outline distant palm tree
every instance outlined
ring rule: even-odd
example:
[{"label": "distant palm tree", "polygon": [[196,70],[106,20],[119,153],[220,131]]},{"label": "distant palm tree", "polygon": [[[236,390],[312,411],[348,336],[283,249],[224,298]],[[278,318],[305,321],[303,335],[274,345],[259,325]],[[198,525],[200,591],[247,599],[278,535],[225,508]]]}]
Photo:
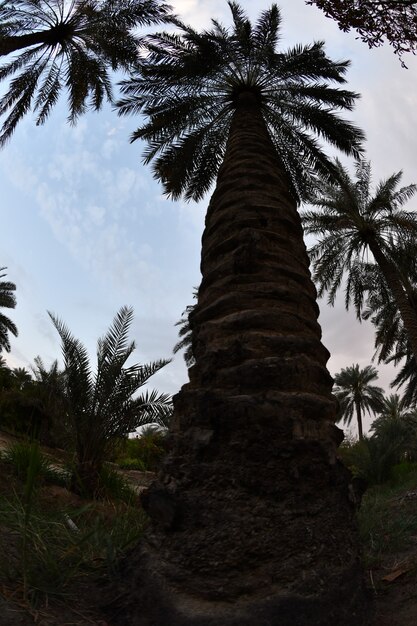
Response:
[{"label": "distant palm tree", "polygon": [[[417,404],[417,365],[410,342],[409,337],[396,302],[385,281],[381,272],[376,265],[364,264],[361,280],[361,286],[367,290],[366,305],[361,312],[361,318],[370,319],[376,330],[375,342],[376,352],[379,362],[392,363],[396,366],[396,375],[390,387],[403,388],[402,402],[404,406],[413,406]],[[414,241],[405,246],[396,246],[395,260],[402,273],[402,279],[406,287],[408,300],[417,316],[417,258]]]},{"label": "distant palm tree", "polygon": [[395,451],[397,456],[396,463],[405,457],[409,458],[415,457],[417,449],[417,412],[415,408],[411,410],[407,409],[403,401],[398,394],[392,394],[388,397],[384,398],[383,403],[379,411],[379,416],[371,423],[372,436],[378,440],[379,445],[388,450]]},{"label": "distant palm tree", "polygon": [[369,384],[378,378],[378,371],[372,366],[367,366],[361,369],[357,363],[355,365],[345,368],[335,375],[334,380],[335,386],[333,392],[339,401],[340,405],[340,418],[346,424],[350,426],[354,413],[357,419],[359,439],[363,440],[363,434],[362,417],[365,411],[370,412],[376,412],[382,409],[383,403],[383,392],[382,388]]},{"label": "distant palm tree", "polygon": [[[12,333],[16,338],[18,334],[17,326],[6,316],[0,312],[0,353],[3,348],[6,352],[10,352],[11,347],[8,335],[8,333]],[[9,308],[15,308],[16,304],[16,298],[14,293],[16,289],[16,285],[12,282],[0,280],[0,307]],[[5,277],[7,274],[0,274],[0,279]],[[0,268],[0,273],[7,268],[5,267]]]},{"label": "distant palm tree", "polygon": [[14,384],[19,390],[23,390],[24,387],[32,383],[32,377],[29,371],[21,367],[16,367],[18,368],[13,368],[12,373]]},{"label": "distant palm tree", "polygon": [[380,182],[373,194],[371,188],[371,170],[369,162],[359,160],[356,164],[356,181],[352,178],[337,158],[335,164],[337,176],[331,181],[322,181],[314,195],[309,200],[315,208],[304,212],[302,216],[305,232],[316,235],[319,239],[309,252],[314,267],[314,278],[319,286],[319,297],[327,290],[329,303],[333,304],[344,277],[347,277],[345,302],[347,309],[352,299],[361,302],[361,285],[357,277],[365,255],[371,252],[401,315],[414,356],[417,360],[417,314],[410,301],[411,294],[409,281],[396,260],[397,248],[414,242],[417,235],[417,217],[415,212],[403,210],[403,206],[416,192],[417,188],[415,184],[397,189],[403,173],[399,172]]},{"label": "distant palm tree", "polygon": [[73,337],[64,323],[50,313],[52,321],[61,338],[65,369],[64,388],[67,415],[74,433],[77,464],[73,479],[73,488],[89,495],[97,495],[100,489],[100,472],[103,464],[117,437],[124,437],[141,425],[152,423],[160,423],[165,426],[167,416],[171,403],[169,395],[155,391],[146,391],[136,396],[137,391],[147,383],[150,377],[167,364],[170,360],[160,360],[144,365],[137,364],[127,365],[127,361],[135,349],[135,342],[128,342],[128,334],[133,318],[133,309],[126,307],[121,307],[107,333],[97,343],[97,368],[94,375],[91,370],[87,351],[81,342]]},{"label": "distant palm tree", "polygon": [[0,5],[0,58],[15,52],[20,54],[0,64],[0,81],[14,76],[7,91],[0,99],[0,115],[8,115],[0,132],[0,147],[10,138],[21,118],[31,109],[35,112],[37,125],[44,123],[64,87],[68,92],[69,119],[72,123],[89,108],[95,110],[100,109],[104,99],[113,102],[110,74],[110,70],[128,70],[136,62],[138,39],[133,30],[138,26],[167,20],[168,7],[157,0],[50,0],[4,0]]}]

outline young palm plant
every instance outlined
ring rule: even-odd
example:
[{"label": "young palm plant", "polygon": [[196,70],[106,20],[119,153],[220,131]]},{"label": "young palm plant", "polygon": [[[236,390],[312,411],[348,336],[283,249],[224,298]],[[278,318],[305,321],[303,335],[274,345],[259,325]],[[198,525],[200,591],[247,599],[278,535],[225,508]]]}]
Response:
[{"label": "young palm plant", "polygon": [[[9,332],[17,338],[18,332],[16,325],[6,316],[2,313],[0,313],[0,352],[4,350],[9,353],[11,348],[9,337]],[[15,308],[16,304],[16,298],[14,293],[16,289],[16,285],[12,282],[0,280],[0,307],[5,308]],[[5,274],[0,274],[0,279],[5,277]],[[0,268],[0,272],[6,269],[5,267]]]},{"label": "young palm plant", "polygon": [[170,397],[154,390],[135,395],[139,389],[147,383],[150,377],[167,364],[169,360],[160,360],[144,365],[137,364],[127,365],[127,361],[135,349],[135,342],[128,342],[128,334],[133,318],[133,309],[123,306],[115,317],[107,333],[97,343],[97,368],[94,375],[91,370],[87,351],[80,341],[74,338],[64,323],[54,316],[49,314],[61,338],[65,370],[65,391],[67,415],[74,433],[77,462],[72,482],[74,489],[90,496],[98,495],[100,491],[100,473],[102,466],[117,438],[124,437],[141,425],[152,423],[165,423],[167,409],[170,405]]},{"label": "young palm plant", "polygon": [[128,70],[137,60],[138,39],[134,32],[135,27],[166,20],[168,15],[168,7],[156,0],[19,0],[4,0],[0,5],[0,58],[18,51],[18,54],[0,63],[0,80],[11,79],[7,92],[0,98],[0,115],[7,115],[0,133],[0,146],[4,145],[13,133],[19,121],[31,108],[35,112],[37,124],[43,124],[64,88],[68,91],[69,121],[74,123],[78,116],[88,109],[99,110],[104,100],[113,101],[110,74],[112,70]]},{"label": "young palm plant", "polygon": [[363,441],[363,431],[362,418],[365,412],[378,412],[382,409],[384,400],[383,389],[369,383],[378,379],[378,372],[374,367],[369,365],[362,369],[356,364],[343,369],[335,375],[334,382],[335,386],[334,393],[340,404],[340,417],[346,425],[350,425],[354,414],[357,420],[359,439]]},{"label": "young palm plant", "polygon": [[[415,358],[417,359],[417,315],[411,300],[413,295],[409,279],[398,261],[398,250],[412,245],[415,251],[415,239],[417,235],[417,217],[415,212],[406,210],[402,207],[416,192],[417,186],[413,184],[402,188],[398,188],[403,173],[399,172],[380,182],[373,193],[371,189],[371,170],[369,162],[359,160],[356,165],[356,181],[337,159],[335,163],[337,176],[333,181],[323,180],[310,200],[314,208],[304,212],[302,216],[305,232],[316,235],[319,239],[309,252],[313,264],[315,281],[319,284],[319,297],[327,291],[329,304],[333,304],[344,277],[347,277],[345,302],[347,309],[353,297],[359,314],[363,287],[360,279],[361,265],[367,253],[372,255],[399,311]],[[380,285],[382,278],[375,275]]]},{"label": "young palm plant", "polygon": [[214,20],[211,28],[200,33],[176,20],[177,33],[158,33],[147,38],[138,72],[122,84],[124,98],[119,104],[121,114],[142,113],[146,120],[131,138],[146,140],[145,162],[153,162],[154,174],[170,196],[200,199],[216,183],[207,213],[202,245],[202,281],[191,320],[195,364],[190,371],[190,382],[176,395],[172,429],[173,449],[144,502],[153,522],[147,539],[130,558],[125,580],[132,580],[132,597],[123,604],[124,623],[223,624],[316,624],[331,620],[324,607],[331,607],[335,624],[362,623],[361,587],[345,468],[338,464],[335,452],[342,435],[335,426],[336,404],[331,392],[332,380],[325,367],[329,354],[320,342],[316,294],[309,273],[297,203],[318,173],[327,174],[333,167],[318,143],[318,135],[349,154],[358,155],[362,134],[336,111],[352,109],[357,95],[341,88],[349,62],[333,62],[326,56],[322,42],[278,52],[281,17],[276,4],[264,11],[253,26],[237,3],[229,2],[233,20],[230,30]]}]

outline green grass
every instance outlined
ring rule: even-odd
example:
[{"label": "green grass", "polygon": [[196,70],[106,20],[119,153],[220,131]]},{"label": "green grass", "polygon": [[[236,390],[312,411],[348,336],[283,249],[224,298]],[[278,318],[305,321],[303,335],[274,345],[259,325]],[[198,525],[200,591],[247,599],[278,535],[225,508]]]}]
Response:
[{"label": "green grass", "polygon": [[406,493],[417,492],[417,472],[410,472],[404,476],[403,480],[377,486],[370,488],[365,494],[358,515],[359,529],[364,551],[365,565],[371,567],[379,564],[387,555],[404,552],[414,547],[417,534],[417,497],[407,497]]},{"label": "green grass", "polygon": [[111,578],[115,572],[118,560],[126,549],[140,538],[146,525],[146,516],[136,505],[137,498],[123,478],[112,470],[104,471],[103,480],[108,498],[106,502],[84,502],[63,489],[52,491],[46,479],[50,466],[44,462],[38,446],[30,444],[29,466],[21,463],[27,452],[13,450],[0,461],[0,553],[9,555],[7,559],[0,559],[0,583],[13,590],[13,597],[22,601],[33,607],[44,606],[56,598],[69,602],[77,599],[79,585],[91,580],[104,577]]}]

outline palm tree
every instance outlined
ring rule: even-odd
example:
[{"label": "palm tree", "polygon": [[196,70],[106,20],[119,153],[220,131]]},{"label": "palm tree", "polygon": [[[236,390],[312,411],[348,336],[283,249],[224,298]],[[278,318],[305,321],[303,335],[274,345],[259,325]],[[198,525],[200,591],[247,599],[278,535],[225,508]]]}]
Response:
[{"label": "palm tree", "polygon": [[[172,428],[173,448],[144,502],[153,524],[146,539],[130,562],[133,594],[123,607],[126,623],[141,622],[186,624],[197,623],[218,624],[295,624],[293,605],[300,623],[321,623],[324,606],[336,607],[335,622],[346,625],[355,611],[357,625],[361,623],[361,589],[345,469],[335,460],[342,433],[335,426],[336,404],[331,392],[332,380],[325,366],[329,354],[320,342],[316,294],[309,272],[297,203],[318,172],[328,172],[332,165],[318,144],[317,135],[351,154],[358,154],[362,134],[334,111],[352,109],[357,95],[329,83],[344,84],[348,62],[333,62],[326,56],[321,42],[277,52],[281,17],[276,4],[264,11],[253,26],[237,3],[229,2],[233,20],[231,30],[216,22],[202,34],[176,20],[179,33],[160,33],[150,36],[136,74],[122,85],[121,114],[142,113],[146,120],[132,138],[146,140],[145,162],[153,161],[154,173],[170,196],[199,199],[217,182],[207,213],[202,245],[202,280],[192,317],[194,365],[188,382],[176,397]],[[271,530],[279,527],[279,538]]]},{"label": "palm tree", "polygon": [[[175,354],[184,348],[184,359],[187,367],[189,368],[193,366],[195,362],[192,346],[192,330],[190,322],[190,317],[195,308],[196,304],[188,305],[182,314],[181,318],[175,325],[181,327],[178,333],[180,340],[175,345],[172,352]],[[194,289],[193,296],[196,300],[198,296],[197,289]]]},{"label": "palm tree", "polygon": [[398,394],[393,394],[384,398],[383,403],[379,411],[379,416],[371,423],[371,429],[373,432],[373,437],[377,439],[379,445],[394,457],[394,463],[398,463],[405,458],[412,460],[415,456],[416,452],[417,436],[417,413],[416,409],[408,410],[403,400]]},{"label": "palm tree", "polygon": [[[10,333],[17,337],[18,331],[16,326],[8,317],[1,313],[0,314],[0,353],[3,349],[9,353],[11,349],[8,333]],[[15,308],[16,304],[16,298],[14,293],[16,289],[16,285],[12,282],[0,280],[0,307],[9,308]],[[5,277],[7,275],[3,273],[4,274],[0,274],[0,279]],[[5,267],[0,268],[0,273],[7,268]]]},{"label": "palm tree", "polygon": [[77,464],[73,479],[73,489],[88,495],[97,495],[100,490],[100,473],[103,463],[117,438],[124,437],[141,425],[158,422],[164,423],[171,398],[154,390],[144,392],[134,397],[138,390],[148,382],[149,378],[167,364],[169,360],[159,360],[145,365],[135,364],[127,366],[126,363],[136,347],[134,342],[128,343],[128,334],[133,317],[133,310],[128,307],[121,307],[107,333],[97,343],[97,369],[94,375],[91,370],[87,351],[81,342],[73,337],[64,323],[50,313],[52,321],[61,338],[65,369],[65,394],[67,416],[74,433]]},{"label": "palm tree", "polygon": [[88,108],[99,111],[104,99],[113,103],[110,70],[127,70],[137,61],[138,38],[134,33],[135,27],[160,21],[167,21],[168,7],[157,0],[46,0],[4,0],[0,5],[0,58],[18,51],[11,59],[4,60],[0,68],[0,80],[13,78],[6,93],[0,98],[0,115],[7,115],[0,134],[0,147],[10,138],[21,118],[32,108],[36,116],[36,124],[44,123],[64,87],[68,91],[69,120],[72,124]]},{"label": "palm tree", "polygon": [[[378,362],[392,363],[396,366],[401,365],[390,387],[404,387],[402,401],[403,406],[414,406],[417,401],[417,364],[410,344],[409,338],[396,303],[386,284],[381,272],[376,265],[368,264],[368,268],[364,266],[362,285],[367,291],[366,306],[361,313],[362,319],[370,319],[376,330],[375,345]],[[407,286],[407,294],[408,300],[417,316],[417,261],[414,242],[410,242],[408,245],[396,248],[396,263],[402,273],[402,280]]]},{"label": "palm tree", "polygon": [[12,373],[14,385],[19,391],[23,390],[26,386],[30,385],[32,381],[32,377],[29,371],[21,367],[16,367],[18,368],[13,368]]},{"label": "palm tree", "polygon": [[334,382],[335,384],[334,393],[340,404],[340,417],[346,425],[350,425],[353,415],[356,415],[358,427],[359,439],[363,439],[362,417],[365,411],[370,412],[376,412],[381,410],[383,406],[383,392],[382,388],[369,384],[378,378],[378,371],[372,366],[367,366],[361,369],[357,363],[351,366],[343,369],[335,375]]},{"label": "palm tree", "polygon": [[398,248],[413,244],[417,233],[417,217],[414,212],[403,210],[403,206],[415,193],[417,188],[415,184],[397,189],[403,173],[399,172],[379,183],[373,195],[371,189],[371,170],[369,162],[359,160],[356,164],[356,180],[352,180],[347,170],[336,160],[337,177],[331,181],[323,181],[310,200],[315,209],[303,212],[303,221],[305,232],[319,237],[319,241],[309,251],[314,266],[314,279],[319,285],[319,296],[328,291],[328,301],[332,305],[343,279],[347,275],[345,303],[348,309],[351,298],[358,299],[358,270],[366,253],[371,252],[377,265],[401,315],[414,356],[417,360],[417,315],[411,301],[413,295],[407,275],[402,270],[396,258]]}]

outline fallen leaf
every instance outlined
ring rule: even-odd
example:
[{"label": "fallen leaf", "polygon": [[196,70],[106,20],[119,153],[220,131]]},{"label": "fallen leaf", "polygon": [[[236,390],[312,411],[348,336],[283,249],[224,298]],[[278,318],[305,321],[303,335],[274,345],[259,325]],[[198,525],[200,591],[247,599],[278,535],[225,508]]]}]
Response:
[{"label": "fallen leaf", "polygon": [[393,571],[383,577],[382,580],[388,582],[392,582],[394,581],[401,576],[411,570],[409,569],[411,568],[401,568]]}]

